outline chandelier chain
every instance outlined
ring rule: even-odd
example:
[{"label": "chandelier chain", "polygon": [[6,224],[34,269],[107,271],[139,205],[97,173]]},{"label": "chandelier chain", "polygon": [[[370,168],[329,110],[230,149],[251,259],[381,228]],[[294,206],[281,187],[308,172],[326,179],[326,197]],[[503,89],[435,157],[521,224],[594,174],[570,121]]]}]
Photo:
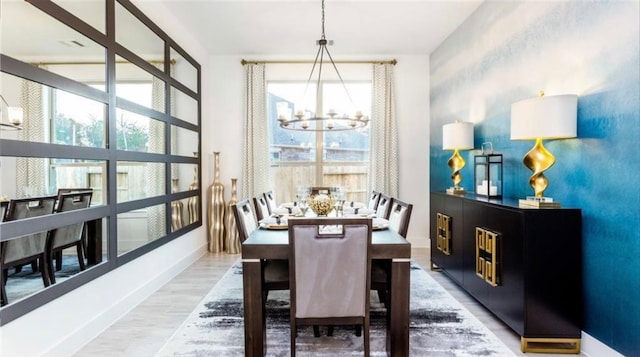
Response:
[{"label": "chandelier chain", "polygon": [[321,22],[322,24],[322,31],[321,38],[322,40],[326,39],[325,36],[325,7],[324,0],[322,0],[321,4],[322,14]]}]

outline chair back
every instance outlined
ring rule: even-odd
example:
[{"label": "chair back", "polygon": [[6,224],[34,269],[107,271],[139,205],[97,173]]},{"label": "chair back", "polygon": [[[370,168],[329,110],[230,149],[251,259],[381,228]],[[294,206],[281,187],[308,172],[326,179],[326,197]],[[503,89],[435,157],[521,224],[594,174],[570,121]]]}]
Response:
[{"label": "chair back", "polygon": [[297,319],[343,317],[361,317],[368,316],[370,287],[371,253],[371,240],[372,220],[363,218],[354,219],[324,218],[289,220],[289,261],[291,305],[291,316]]},{"label": "chair back", "polygon": [[[23,236],[22,237],[2,242],[2,264],[7,265],[12,262],[17,261],[36,256],[45,252],[46,243],[48,232],[45,231]],[[10,201],[5,213],[4,221],[13,221],[41,216],[53,213],[56,200],[56,196],[41,197],[18,199],[14,199]]]},{"label": "chair back", "polygon": [[379,194],[379,198],[376,210],[376,215],[379,219],[380,218],[388,219],[392,202],[392,198],[388,196],[383,194]]},{"label": "chair back", "polygon": [[268,191],[263,194],[267,203],[268,211],[269,209],[269,214],[273,213],[277,207],[275,195],[276,194],[272,191]]},{"label": "chair back", "polygon": [[236,221],[239,237],[241,242],[244,242],[248,237],[257,227],[257,222],[252,209],[250,200],[246,199],[232,206],[233,213]]},{"label": "chair back", "polygon": [[380,196],[380,193],[376,191],[372,191],[368,204],[368,209],[373,210],[375,211],[377,208]]},{"label": "chair back", "polygon": [[255,213],[256,218],[258,222],[270,216],[270,211],[267,200],[264,193],[260,195],[255,197],[254,196],[253,200],[256,212]]},{"label": "chair back", "polygon": [[327,195],[331,194],[331,187],[311,187],[310,190],[310,195],[324,194]]},{"label": "chair back", "polygon": [[411,215],[413,205],[398,200],[393,198],[388,220],[389,220],[389,228],[395,231],[403,237],[406,238],[407,233]]},{"label": "chair back", "polygon": [[[93,191],[89,189],[85,191],[77,191],[73,190],[60,192],[57,199],[57,208],[56,210],[58,213],[71,211],[88,208],[90,204]],[[82,239],[82,234],[85,226],[85,222],[81,222],[79,223],[73,224],[55,229],[51,231],[50,239],[51,249],[67,246]]]}]

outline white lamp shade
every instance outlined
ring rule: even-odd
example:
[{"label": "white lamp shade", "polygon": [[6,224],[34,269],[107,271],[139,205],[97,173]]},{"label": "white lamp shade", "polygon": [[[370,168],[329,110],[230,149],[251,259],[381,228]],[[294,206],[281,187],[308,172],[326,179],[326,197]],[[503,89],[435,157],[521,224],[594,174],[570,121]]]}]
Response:
[{"label": "white lamp shade", "polygon": [[524,100],[513,103],[511,109],[511,140],[530,140],[540,138],[545,139],[572,138],[577,136],[577,95],[568,95],[544,96]]},{"label": "white lamp shade", "polygon": [[470,122],[455,122],[443,126],[443,150],[453,150],[458,149],[462,150],[473,149],[474,145],[474,125]]}]

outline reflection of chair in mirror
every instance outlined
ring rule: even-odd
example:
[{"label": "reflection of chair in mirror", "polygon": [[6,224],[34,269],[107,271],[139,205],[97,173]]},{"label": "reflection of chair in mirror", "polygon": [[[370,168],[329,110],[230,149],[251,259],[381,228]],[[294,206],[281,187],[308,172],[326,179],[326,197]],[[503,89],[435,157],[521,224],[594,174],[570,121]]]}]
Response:
[{"label": "reflection of chair in mirror", "polygon": [[[59,188],[57,191],[57,196],[59,196],[63,193],[78,192],[93,191],[93,189],[91,188]],[[83,243],[85,257],[87,254],[87,244],[86,237],[83,237],[84,242]],[[58,210],[59,200],[56,207],[56,211]]]},{"label": "reflection of chair in mirror", "polygon": [[[289,274],[288,261],[284,260],[267,260],[263,262],[263,298],[265,302],[269,291],[274,290],[285,290],[289,289]],[[254,230],[258,228],[258,224],[252,210],[250,200],[246,199],[238,203],[232,207],[237,224],[240,241],[244,242]]]},{"label": "reflection of chair in mirror", "polygon": [[364,354],[369,357],[369,310],[371,258],[371,237],[372,223],[370,219],[356,218],[332,219],[302,219],[289,221],[290,300],[291,348],[291,356],[295,356],[296,345],[297,325],[363,325]]},{"label": "reflection of chair in mirror", "polygon": [[270,211],[267,200],[266,199],[264,194],[261,194],[261,195],[254,197],[253,200],[256,211],[256,218],[258,222],[262,221],[264,219],[269,217],[270,215]]},{"label": "reflection of chair in mirror", "polygon": [[[78,261],[80,270],[85,270],[85,265],[83,253],[85,252],[83,234],[84,232],[85,222],[82,222],[58,228],[51,231],[48,242],[47,253],[47,261],[51,283],[55,283],[55,270],[62,270],[62,262],[63,258],[62,251],[67,248],[76,247]],[[67,212],[80,209],[88,208],[91,200],[92,191],[72,191],[74,192],[62,193],[58,196],[57,211],[59,213]],[[56,266],[54,271],[53,267],[53,260],[55,255],[56,261]]]},{"label": "reflection of chair in mirror", "polygon": [[[46,261],[46,245],[48,232],[46,231],[27,235],[6,241],[0,242],[0,248],[1,282],[0,280],[2,305],[8,304],[8,300],[5,286],[7,282],[8,274],[8,268],[23,265],[37,259],[44,286],[49,286],[49,280]],[[5,212],[4,221],[12,221],[46,215],[53,213],[56,199],[55,195],[54,196],[42,197],[19,199],[11,200]]]},{"label": "reflection of chair in mirror", "polygon": [[275,196],[275,194],[272,190],[264,193],[264,196],[268,206],[270,214],[271,213],[273,213],[277,207]]}]

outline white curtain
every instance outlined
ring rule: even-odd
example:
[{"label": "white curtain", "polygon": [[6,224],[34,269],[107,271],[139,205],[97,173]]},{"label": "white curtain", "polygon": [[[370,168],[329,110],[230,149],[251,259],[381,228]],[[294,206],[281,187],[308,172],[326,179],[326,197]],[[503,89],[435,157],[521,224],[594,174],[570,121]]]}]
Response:
[{"label": "white curtain", "polygon": [[397,123],[395,113],[394,86],[394,64],[373,64],[373,93],[371,126],[371,157],[370,188],[393,197],[397,197],[399,181],[398,152],[398,142]]},{"label": "white curtain", "polygon": [[268,125],[266,117],[266,97],[265,64],[245,64],[246,113],[244,127],[241,193],[240,197],[246,198],[253,197],[259,194],[270,190],[269,157]]},{"label": "white curtain", "polygon": [[[23,109],[23,130],[18,132],[18,140],[22,141],[39,142],[46,142],[46,131],[44,123],[44,119],[43,86],[37,83],[26,80],[22,80],[21,91],[21,101],[20,105]],[[16,160],[16,191],[18,197],[43,195],[48,191],[47,182],[47,174],[46,163],[47,159],[41,158],[32,158],[18,157]]]}]

